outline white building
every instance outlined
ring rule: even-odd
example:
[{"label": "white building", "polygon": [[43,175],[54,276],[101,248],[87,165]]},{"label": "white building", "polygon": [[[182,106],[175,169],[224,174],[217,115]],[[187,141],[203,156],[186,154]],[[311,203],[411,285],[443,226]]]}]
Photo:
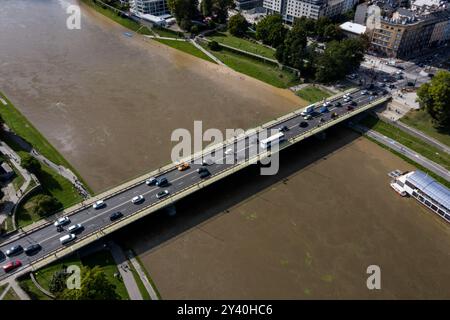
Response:
[{"label": "white building", "polygon": [[341,23],[340,28],[343,32],[343,33],[349,37],[357,37],[363,35],[366,31],[367,27],[363,25],[351,22],[346,22],[342,24]]},{"label": "white building", "polygon": [[409,195],[437,214],[448,222],[450,222],[450,190],[435,180],[425,173],[419,170],[416,170],[396,177],[391,183],[392,188],[403,196]]},{"label": "white building", "polygon": [[358,0],[263,0],[263,6],[266,10],[267,14],[280,14],[287,23],[292,23],[295,18],[306,17],[314,19],[317,19],[322,16],[332,17],[346,12],[352,9]]},{"label": "white building", "polygon": [[138,15],[149,15],[156,16],[167,15],[169,12],[166,0],[130,0],[130,11]]}]

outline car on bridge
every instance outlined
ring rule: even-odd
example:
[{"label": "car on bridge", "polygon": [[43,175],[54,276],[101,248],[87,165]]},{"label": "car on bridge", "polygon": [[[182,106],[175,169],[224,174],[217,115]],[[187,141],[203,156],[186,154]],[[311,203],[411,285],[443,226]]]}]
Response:
[{"label": "car on bridge", "polygon": [[122,216],[123,218],[123,216],[122,212],[118,211],[113,213],[110,216],[110,221],[114,221],[120,219]]},{"label": "car on bridge", "polygon": [[278,131],[281,132],[285,132],[289,130],[289,128],[285,125],[281,126],[283,127],[278,128]]},{"label": "car on bridge", "polygon": [[202,160],[202,165],[204,166],[208,166],[214,164],[213,160],[211,158],[207,158]]},{"label": "car on bridge", "polygon": [[209,170],[206,169],[206,170],[201,171],[199,174],[200,178],[202,179],[207,177],[211,175],[210,174]]},{"label": "car on bridge", "polygon": [[158,179],[157,178],[156,185],[156,186],[161,187],[167,186],[169,184],[167,178],[163,177],[162,177]]},{"label": "car on bridge", "polygon": [[327,106],[324,105],[319,111],[321,113],[327,113],[329,111]]},{"label": "car on bridge", "polygon": [[92,209],[98,209],[102,208],[106,206],[106,204],[103,200],[99,200],[95,202],[92,207],[94,208]]},{"label": "car on bridge", "polygon": [[161,199],[169,195],[169,191],[168,190],[165,190],[158,192],[156,195],[157,198],[160,199]]},{"label": "car on bridge", "polygon": [[26,247],[24,251],[26,255],[32,255],[36,253],[41,250],[41,245],[36,243],[37,244],[33,244],[27,247]]},{"label": "car on bridge", "polygon": [[181,164],[177,167],[178,171],[183,171],[189,169],[190,167],[188,163],[185,162]]},{"label": "car on bridge", "polygon": [[83,228],[82,224],[75,224],[73,225],[68,228],[68,232],[71,233],[75,233],[81,231],[84,227]]},{"label": "car on bridge", "polygon": [[144,199],[143,195],[138,195],[140,196],[136,196],[131,199],[131,201],[133,204],[137,204],[143,201],[144,201]]},{"label": "car on bridge", "polygon": [[6,251],[6,256],[11,256],[20,254],[23,250],[23,247],[20,245],[15,245],[13,246],[9,249]]},{"label": "car on bridge", "polygon": [[309,120],[313,119],[312,115],[308,114],[309,115],[306,115],[302,118],[305,120]]},{"label": "car on bridge", "polygon": [[62,217],[58,219],[54,222],[54,226],[59,227],[67,224],[70,223],[70,219],[66,216]]},{"label": "car on bridge", "polygon": [[305,128],[308,127],[309,124],[307,123],[309,122],[303,121],[302,122],[301,121],[299,125],[301,128]]},{"label": "car on bridge", "polygon": [[17,268],[18,268],[23,265],[22,264],[20,260],[14,260],[16,261],[11,261],[5,265],[3,267],[4,272],[9,272]]},{"label": "car on bridge", "polygon": [[75,240],[76,239],[76,235],[71,233],[69,234],[64,236],[59,239],[61,244],[64,245],[70,243],[70,242]]},{"label": "car on bridge", "polygon": [[156,184],[157,180],[155,177],[150,177],[152,178],[146,179],[145,183],[149,186],[154,185]]}]

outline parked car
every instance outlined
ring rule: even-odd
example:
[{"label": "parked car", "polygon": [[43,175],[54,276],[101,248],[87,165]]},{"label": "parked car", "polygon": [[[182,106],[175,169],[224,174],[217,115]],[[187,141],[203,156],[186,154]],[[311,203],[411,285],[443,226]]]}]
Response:
[{"label": "parked car", "polygon": [[163,177],[162,177],[158,179],[157,178],[156,185],[156,186],[161,187],[163,187],[168,185],[168,181],[167,178]]},{"label": "parked car", "polygon": [[70,223],[70,219],[66,216],[62,217],[58,219],[54,222],[54,226],[59,227],[57,226],[62,226],[67,224]]},{"label": "parked car", "polygon": [[25,254],[30,255],[31,255],[41,250],[41,245],[39,244],[33,244],[25,248],[25,251],[24,249]]},{"label": "parked car", "polygon": [[6,255],[9,256],[11,256],[19,254],[23,251],[23,247],[20,245],[15,245],[13,246],[9,249],[6,251]]},{"label": "parked car", "polygon": [[156,195],[157,198],[160,199],[165,197],[169,195],[169,191],[168,190],[165,190],[158,192]]},{"label": "parked car", "polygon": [[93,204],[93,208],[95,209],[99,209],[107,205],[106,204],[103,200],[99,200],[97,201]]},{"label": "parked car", "polygon": [[3,267],[4,272],[9,272],[15,269],[20,267],[22,264],[20,260],[14,260],[16,261],[11,261],[5,265]]},{"label": "parked car", "polygon": [[137,204],[143,201],[144,199],[143,195],[138,195],[140,196],[136,196],[131,199],[131,201],[133,204]]},{"label": "parked car", "polygon": [[115,212],[110,215],[110,221],[114,221],[119,219],[124,215],[119,211]]},{"label": "parked car", "polygon": [[182,171],[186,170],[190,168],[189,164],[185,162],[185,163],[180,164],[177,169],[179,170],[177,171]]},{"label": "parked car", "polygon": [[155,177],[150,177],[152,178],[146,179],[145,183],[149,186],[154,185],[156,184],[157,180]]}]

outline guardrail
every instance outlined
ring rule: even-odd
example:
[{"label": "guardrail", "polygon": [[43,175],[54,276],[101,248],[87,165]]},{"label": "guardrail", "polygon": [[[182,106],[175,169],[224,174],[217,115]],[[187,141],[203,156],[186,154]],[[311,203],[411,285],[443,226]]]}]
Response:
[{"label": "guardrail", "polygon": [[[188,186],[166,198],[141,209],[129,216],[124,217],[92,233],[79,238],[76,242],[67,247],[62,247],[51,253],[31,263],[30,268],[34,271],[79,249],[123,227],[173,203],[213,183],[242,169],[259,160],[269,157],[273,153],[269,150],[246,159],[242,162],[227,168],[217,173],[208,180],[201,181],[193,185]],[[383,97],[374,101],[363,107],[349,111],[338,117],[327,121],[318,127],[305,131],[296,137],[288,139],[286,143],[281,144],[280,149],[274,153],[278,152],[296,143],[322,131],[357,114],[365,111],[375,106],[388,100],[390,97]],[[282,121],[288,120],[292,117],[281,117]],[[191,159],[197,158],[192,155]],[[224,143],[221,143],[223,149]],[[185,157],[184,161],[188,160]],[[209,148],[204,150],[211,150]]]}]

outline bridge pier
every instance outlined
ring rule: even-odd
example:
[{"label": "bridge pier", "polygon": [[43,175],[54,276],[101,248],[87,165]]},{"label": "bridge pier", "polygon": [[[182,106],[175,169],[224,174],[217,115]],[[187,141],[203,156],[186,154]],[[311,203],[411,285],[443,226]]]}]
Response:
[{"label": "bridge pier", "polygon": [[168,206],[164,209],[169,216],[175,216],[176,214],[177,213],[175,204],[172,204]]}]

